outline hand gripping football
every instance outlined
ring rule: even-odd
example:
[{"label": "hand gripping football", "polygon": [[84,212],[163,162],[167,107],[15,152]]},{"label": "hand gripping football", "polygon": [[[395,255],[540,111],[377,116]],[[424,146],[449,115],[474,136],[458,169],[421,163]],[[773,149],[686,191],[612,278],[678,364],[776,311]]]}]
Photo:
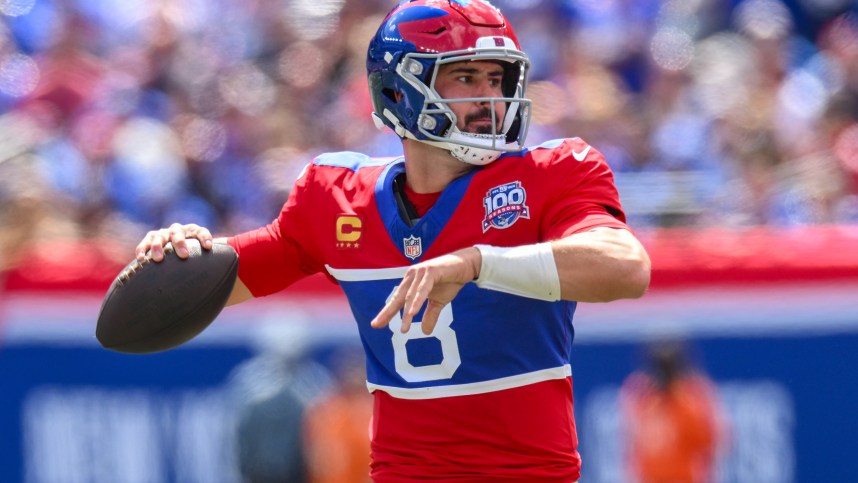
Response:
[{"label": "hand gripping football", "polygon": [[171,349],[188,341],[199,334],[214,320],[224,307],[234,285],[238,267],[238,256],[230,245],[215,243],[211,250],[203,250],[197,239],[187,239],[187,247],[191,255],[186,259],[179,258],[169,243],[166,247],[164,260],[157,263],[148,257],[142,262],[132,261],[118,275],[107,292],[100,311],[95,335],[104,348],[127,353],[149,353]]}]

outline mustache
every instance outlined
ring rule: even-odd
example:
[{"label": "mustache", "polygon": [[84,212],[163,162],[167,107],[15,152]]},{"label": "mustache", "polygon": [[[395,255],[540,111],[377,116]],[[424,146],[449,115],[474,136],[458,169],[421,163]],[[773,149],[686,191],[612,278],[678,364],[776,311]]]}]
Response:
[{"label": "mustache", "polygon": [[482,119],[491,119],[492,115],[492,110],[488,108],[484,108],[476,112],[466,115],[464,120],[466,124]]},{"label": "mustache", "polygon": [[[492,119],[492,110],[486,107],[481,109],[478,111],[465,116],[465,123],[466,127],[471,122],[483,119]],[[478,125],[473,132],[477,134],[492,135],[498,134],[500,128],[496,125],[501,119],[496,115],[496,120],[494,125]]]}]

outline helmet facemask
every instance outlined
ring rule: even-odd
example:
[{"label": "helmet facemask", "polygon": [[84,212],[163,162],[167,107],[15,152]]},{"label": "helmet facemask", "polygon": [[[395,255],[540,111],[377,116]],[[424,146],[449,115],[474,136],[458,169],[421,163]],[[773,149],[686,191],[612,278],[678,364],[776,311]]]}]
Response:
[{"label": "helmet facemask", "polygon": [[[526,55],[518,49],[502,47],[479,47],[469,49],[435,54],[414,52],[405,54],[395,68],[396,73],[412,88],[422,96],[422,106],[413,106],[420,109],[415,126],[395,130],[401,137],[405,137],[449,150],[453,156],[463,162],[476,165],[484,165],[493,161],[505,152],[516,152],[522,149],[530,121],[531,100],[524,98],[527,75],[530,64]],[[503,97],[478,97],[447,99],[440,96],[435,87],[438,73],[442,65],[469,61],[495,61],[504,68],[502,84]],[[487,103],[491,113],[491,133],[462,132],[457,126],[458,119],[450,105],[456,103]],[[506,112],[500,129],[498,129],[498,113],[494,105],[499,102],[506,102]],[[402,125],[392,112],[386,110],[382,114],[395,126]],[[509,40],[496,38],[481,39],[494,42]],[[384,125],[382,119],[377,119],[380,128]],[[414,129],[422,136],[416,136]]]}]

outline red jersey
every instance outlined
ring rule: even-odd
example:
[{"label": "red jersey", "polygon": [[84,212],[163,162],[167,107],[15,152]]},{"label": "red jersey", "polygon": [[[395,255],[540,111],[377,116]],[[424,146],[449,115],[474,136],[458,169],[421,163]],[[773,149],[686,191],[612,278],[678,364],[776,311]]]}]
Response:
[{"label": "red jersey", "polygon": [[546,302],[466,285],[443,311],[432,335],[421,334],[419,313],[410,332],[401,335],[396,317],[387,329],[372,329],[369,325],[410,265],[477,244],[516,246],[552,240],[597,227],[627,228],[611,172],[600,153],[578,138],[547,142],[541,146],[504,156],[453,181],[419,220],[409,219],[396,186],[405,176],[403,159],[376,159],[352,152],[321,155],[301,175],[276,221],[266,227],[230,239],[240,256],[239,277],[256,297],[279,291],[304,276],[321,271],[343,288],[354,314],[367,356],[367,383],[375,398],[372,431],[372,477],[377,481],[447,480],[492,481],[576,481],[580,472],[569,360],[573,336],[574,302]]}]

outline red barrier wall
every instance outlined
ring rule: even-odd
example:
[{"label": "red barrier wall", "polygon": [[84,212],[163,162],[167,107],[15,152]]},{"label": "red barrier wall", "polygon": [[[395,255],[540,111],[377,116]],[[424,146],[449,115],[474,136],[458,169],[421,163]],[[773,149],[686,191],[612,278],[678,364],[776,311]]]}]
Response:
[{"label": "red barrier wall", "polygon": [[[858,226],[817,226],[791,229],[760,227],[737,230],[718,228],[697,230],[693,229],[666,229],[638,232],[653,261],[652,291],[698,285],[793,282],[847,279],[858,279]],[[48,290],[104,292],[124,265],[99,248],[108,244],[67,242],[44,242],[34,245],[22,259],[27,261],[0,276],[2,291],[44,291]],[[334,285],[320,275],[301,282],[283,293],[286,297],[309,292],[324,295],[339,293]]]}]

